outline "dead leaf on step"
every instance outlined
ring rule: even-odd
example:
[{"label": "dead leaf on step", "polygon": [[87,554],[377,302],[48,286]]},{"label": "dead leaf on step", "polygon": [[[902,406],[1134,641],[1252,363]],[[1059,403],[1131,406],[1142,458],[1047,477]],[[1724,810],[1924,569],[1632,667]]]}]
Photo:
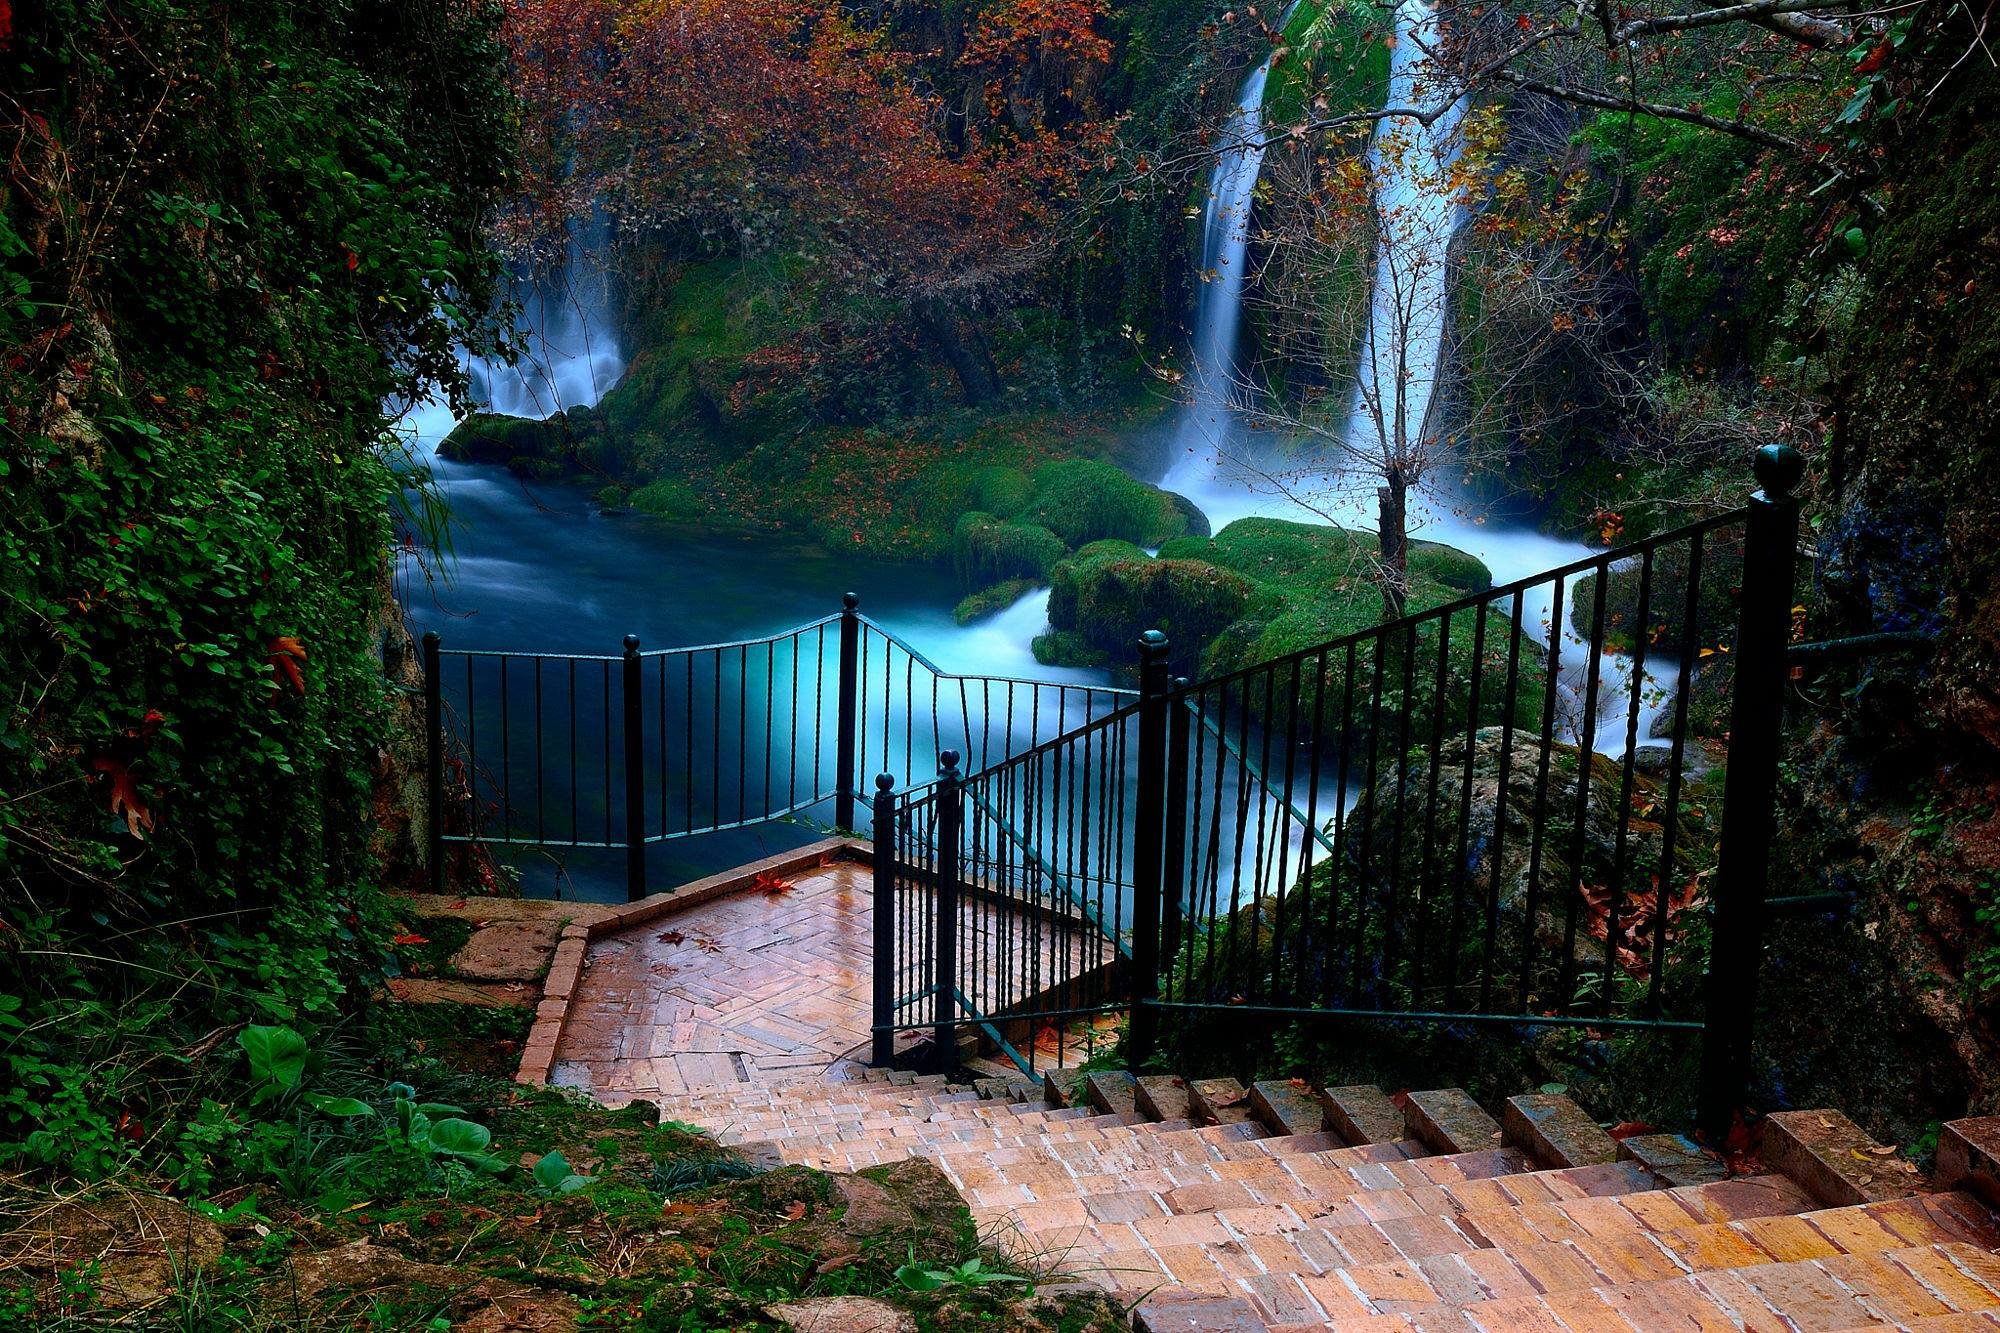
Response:
[{"label": "dead leaf on step", "polygon": [[1885,1157],[1890,1156],[1897,1152],[1897,1148],[1893,1145],[1879,1145],[1866,1148],[1855,1155],[1859,1156],[1864,1155],[1875,1157]]},{"label": "dead leaf on step", "polygon": [[1654,1127],[1646,1123],[1629,1121],[1616,1124],[1607,1131],[1610,1138],[1619,1143],[1631,1137],[1655,1133]]},{"label": "dead leaf on step", "polygon": [[788,1220],[795,1221],[801,1220],[806,1214],[806,1204],[801,1201],[794,1201],[785,1209],[785,1215]]}]

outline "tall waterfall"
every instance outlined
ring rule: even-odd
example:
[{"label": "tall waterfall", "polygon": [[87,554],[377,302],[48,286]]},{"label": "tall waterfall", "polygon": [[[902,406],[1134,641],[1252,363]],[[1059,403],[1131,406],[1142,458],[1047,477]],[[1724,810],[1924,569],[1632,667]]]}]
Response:
[{"label": "tall waterfall", "polygon": [[[1185,403],[1173,430],[1171,463],[1158,484],[1192,499],[1217,530],[1242,517],[1263,516],[1373,531],[1377,524],[1373,477],[1325,457],[1303,475],[1282,458],[1283,442],[1256,440],[1231,408],[1255,192],[1265,153],[1263,102],[1271,65],[1268,59],[1248,73],[1222,135],[1227,146],[1212,173],[1204,221],[1202,282],[1195,303]],[[1421,431],[1439,379],[1448,314],[1449,251],[1461,206],[1446,187],[1464,105],[1453,89],[1441,89],[1424,53],[1438,39],[1438,13],[1422,0],[1398,0],[1387,106],[1436,105],[1440,95],[1452,98],[1428,125],[1384,115],[1369,150],[1377,194],[1378,241],[1370,312],[1348,429],[1361,452],[1374,452],[1360,433],[1380,429],[1371,412],[1403,413],[1405,432]],[[1484,560],[1498,583],[1512,582],[1590,555],[1590,548],[1528,529],[1486,522],[1464,498],[1433,489],[1410,496],[1411,535],[1467,550]],[[1631,692],[1631,662],[1607,651],[1601,657],[1597,716],[1569,723],[1601,752],[1623,754]],[[1580,687],[1595,649],[1572,625],[1569,606],[1555,606],[1549,584],[1532,589],[1523,608],[1527,625],[1542,630],[1560,618],[1561,675],[1569,708],[1581,713]],[[1644,672],[1638,735],[1643,746],[1670,701],[1670,668]],[[1282,489],[1264,477],[1281,474],[1287,479]]]}]

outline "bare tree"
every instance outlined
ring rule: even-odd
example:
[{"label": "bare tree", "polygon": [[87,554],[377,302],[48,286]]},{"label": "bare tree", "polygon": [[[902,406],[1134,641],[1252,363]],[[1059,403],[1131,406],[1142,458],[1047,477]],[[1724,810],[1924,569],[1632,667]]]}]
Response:
[{"label": "bare tree", "polygon": [[1340,141],[1299,144],[1271,155],[1255,251],[1261,257],[1246,301],[1257,313],[1267,357],[1231,374],[1232,407],[1250,422],[1307,445],[1283,466],[1239,448],[1225,462],[1332,522],[1372,491],[1379,533],[1380,577],[1385,614],[1400,615],[1407,605],[1411,498],[1441,466],[1461,469],[1481,453],[1504,448],[1507,430],[1519,430],[1523,386],[1567,351],[1601,346],[1594,335],[1610,304],[1605,253],[1558,228],[1534,173],[1501,169],[1504,128],[1499,113],[1485,109],[1423,123],[1407,118],[1387,122],[1365,155]]}]

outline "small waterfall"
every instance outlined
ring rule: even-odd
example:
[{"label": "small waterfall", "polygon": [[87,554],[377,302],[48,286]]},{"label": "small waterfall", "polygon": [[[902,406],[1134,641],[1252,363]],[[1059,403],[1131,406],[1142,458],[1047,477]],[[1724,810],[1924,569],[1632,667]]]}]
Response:
[{"label": "small waterfall", "polygon": [[569,408],[594,406],[622,375],[626,366],[610,322],[608,277],[574,254],[562,270],[535,284],[524,301],[523,322],[532,336],[521,358],[513,366],[482,360],[469,365],[475,400],[488,410],[513,416],[542,418]]}]

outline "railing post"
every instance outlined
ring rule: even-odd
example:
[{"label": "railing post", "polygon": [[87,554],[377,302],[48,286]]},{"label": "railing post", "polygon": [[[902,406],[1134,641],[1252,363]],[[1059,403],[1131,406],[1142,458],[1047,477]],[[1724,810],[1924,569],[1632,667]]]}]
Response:
[{"label": "railing post", "polygon": [[1125,1055],[1136,1068],[1150,1058],[1157,1029],[1157,1014],[1149,1005],[1158,998],[1165,828],[1168,733],[1168,641],[1162,631],[1148,630],[1138,640],[1141,697],[1137,723],[1137,783],[1134,805],[1132,961],[1126,987],[1130,1010]]},{"label": "railing post", "polygon": [[1713,882],[1713,927],[1707,989],[1698,1121],[1712,1145],[1720,1145],[1748,1094],[1759,974],[1763,954],[1766,883],[1775,828],[1777,791],[1800,504],[1791,492],[1803,474],[1803,458],[1788,445],[1768,445],[1758,451],[1754,469],[1761,486],[1748,507],[1730,719],[1730,737],[1718,862]]},{"label": "railing post", "polygon": [[896,836],[897,815],[893,776],[886,773],[876,776],[873,809],[872,875],[873,879],[872,1029],[873,1039],[871,1064],[884,1069],[892,1064],[894,1056],[895,984],[896,979],[895,930]]},{"label": "railing post", "polygon": [[961,839],[963,801],[958,752],[948,749],[939,755],[940,773],[936,791],[937,846],[934,935],[934,1037],[936,1072],[951,1073],[957,1068],[957,944],[962,877],[962,852]]},{"label": "railing post", "polygon": [[646,895],[646,864],[644,776],[643,700],[641,678],[640,638],[634,634],[624,636],[622,685],[624,730],[627,882],[628,901],[636,901]]},{"label": "railing post", "polygon": [[426,755],[426,864],[429,892],[441,895],[444,891],[443,786],[444,754],[440,635],[434,630],[425,632],[422,638],[425,703]]},{"label": "railing post", "polygon": [[859,650],[860,628],[857,593],[844,594],[840,621],[836,759],[837,767],[835,825],[839,830],[855,829],[856,749],[859,695]]},{"label": "railing post", "polygon": [[1191,743],[1191,710],[1186,699],[1173,697],[1186,689],[1190,682],[1185,676],[1171,680],[1168,707],[1167,771],[1165,786],[1165,839],[1162,863],[1162,919],[1160,957],[1164,968],[1170,971],[1178,954],[1186,885],[1186,870]]}]

